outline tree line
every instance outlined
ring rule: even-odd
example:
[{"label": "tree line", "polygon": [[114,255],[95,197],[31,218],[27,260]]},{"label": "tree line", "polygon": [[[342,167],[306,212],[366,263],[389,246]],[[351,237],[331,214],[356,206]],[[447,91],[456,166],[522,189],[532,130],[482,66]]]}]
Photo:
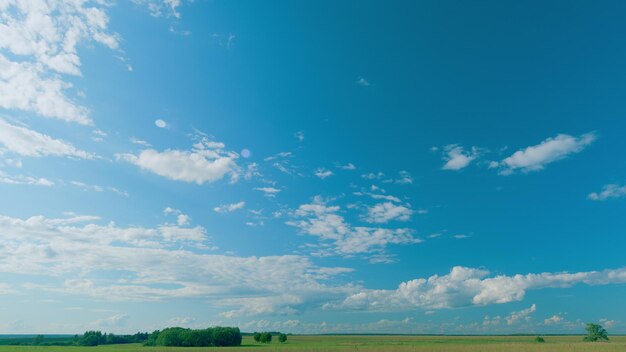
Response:
[{"label": "tree line", "polygon": [[144,344],[146,346],[190,347],[227,346],[237,346],[241,345],[242,337],[241,333],[238,327],[218,327],[202,329],[190,329],[178,327],[168,328],[160,331],[158,330],[150,334]]}]

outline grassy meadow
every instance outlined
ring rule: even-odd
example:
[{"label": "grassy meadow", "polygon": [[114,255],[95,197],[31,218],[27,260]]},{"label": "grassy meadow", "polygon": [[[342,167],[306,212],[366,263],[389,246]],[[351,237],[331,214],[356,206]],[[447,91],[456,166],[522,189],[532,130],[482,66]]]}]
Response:
[{"label": "grassy meadow", "polygon": [[307,336],[289,336],[287,343],[281,344],[276,341],[269,344],[260,344],[253,341],[251,336],[245,336],[241,347],[214,347],[196,348],[174,347],[145,347],[138,344],[116,345],[105,345],[93,347],[33,346],[0,346],[0,352],[143,352],[157,352],[182,351],[187,352],[210,351],[277,351],[282,350],[295,352],[302,351],[370,351],[392,352],[411,351],[440,351],[444,352],[463,351],[473,352],[484,351],[509,351],[513,352],[532,351],[604,351],[608,352],[617,351],[626,351],[626,336],[611,336],[611,341],[607,343],[598,342],[594,343],[581,342],[583,336],[545,336],[546,343],[534,343],[534,336],[408,336],[404,335],[384,336],[358,335],[311,335]]}]

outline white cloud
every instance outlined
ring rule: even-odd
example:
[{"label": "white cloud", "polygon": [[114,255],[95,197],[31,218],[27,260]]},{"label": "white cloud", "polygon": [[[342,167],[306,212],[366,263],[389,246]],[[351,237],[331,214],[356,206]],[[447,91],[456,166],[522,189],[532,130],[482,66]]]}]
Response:
[{"label": "white cloud", "polygon": [[413,179],[409,172],[405,171],[400,171],[400,178],[394,181],[395,183],[402,184],[411,184],[413,183]]},{"label": "white cloud", "polygon": [[370,180],[378,179],[382,179],[380,178],[384,177],[384,173],[380,172],[376,173],[370,172],[371,173],[363,174],[361,176],[362,178]]},{"label": "white cloud", "polygon": [[64,79],[64,75],[79,76],[81,62],[78,53],[78,45],[85,43],[97,42],[111,49],[118,49],[118,40],[115,34],[108,33],[108,17],[101,2],[89,3],[80,1],[40,0],[24,1],[8,0],[0,3],[0,47],[4,52],[0,54],[0,107],[37,113],[43,117],[54,118],[86,125],[92,124],[88,110],[67,96],[66,91],[73,86]]},{"label": "white cloud", "polygon": [[[188,215],[183,213],[181,210],[169,207],[166,207],[163,212],[166,215],[175,215],[176,217],[176,222],[178,226],[183,226],[188,225],[191,219],[192,218]],[[194,230],[204,232],[204,230],[202,229],[198,229],[198,228]],[[192,235],[192,237],[196,237],[194,236],[200,237],[196,235]]]},{"label": "white cloud", "polygon": [[97,320],[91,323],[87,324],[87,328],[90,329],[106,330],[108,329],[124,327],[126,325],[130,315],[124,314],[117,314],[112,316],[102,319]]},{"label": "white cloud", "polygon": [[474,160],[478,157],[478,152],[476,147],[472,147],[470,151],[465,151],[463,147],[455,144],[451,144],[444,147],[444,151],[447,155],[443,158],[446,162],[442,168],[444,170],[458,170],[462,169],[466,167]]},{"label": "white cloud", "polygon": [[339,206],[327,206],[319,196],[314,199],[313,203],[300,205],[296,211],[294,220],[288,221],[287,224],[299,228],[303,233],[318,237],[324,242],[332,242],[332,249],[323,249],[317,255],[332,255],[351,256],[357,254],[371,254],[380,256],[371,258],[375,261],[389,261],[383,252],[389,244],[412,244],[422,242],[412,236],[412,231],[408,229],[392,229],[368,227],[353,227],[345,221],[344,217],[337,213],[341,210]]},{"label": "white cloud", "polygon": [[131,137],[130,139],[131,143],[144,146],[147,147],[151,147],[151,144],[146,141],[138,139],[135,137]]},{"label": "white cloud", "polygon": [[0,183],[10,184],[19,185],[17,184],[33,185],[44,186],[49,187],[54,185],[55,183],[45,178],[40,178],[28,176],[20,175],[8,175],[0,170]]},{"label": "white cloud", "polygon": [[3,151],[7,151],[24,156],[32,157],[55,156],[62,156],[76,158],[93,159],[94,155],[85,151],[76,148],[69,143],[29,129],[21,126],[13,125],[0,118],[0,145],[4,147],[0,149],[0,155]]},{"label": "white cloud", "polygon": [[356,168],[355,164],[349,163],[344,165],[339,165],[339,169],[340,168],[344,170],[355,170]]},{"label": "white cloud", "polygon": [[554,315],[544,320],[544,325],[555,325],[560,323],[563,321],[563,317],[562,317],[558,315]]},{"label": "white cloud", "polygon": [[108,186],[104,186],[88,184],[83,182],[77,181],[73,180],[75,181],[70,181],[70,184],[84,190],[87,190],[95,192],[100,192],[109,191],[117,194],[123,196],[128,197],[128,193],[124,191],[118,189],[114,187]]},{"label": "white cloud", "polygon": [[315,172],[314,175],[321,179],[324,179],[333,175],[333,172],[330,170],[322,168],[318,168]]},{"label": "white cloud", "polygon": [[153,149],[147,149],[143,150],[137,155],[128,153],[124,154],[116,154],[117,159],[129,162],[138,166],[143,169],[173,180],[189,182],[194,182],[200,185],[206,182],[214,182],[222,179],[230,174],[231,182],[237,181],[240,175],[240,169],[235,160],[239,157],[236,153],[224,151],[222,143],[217,143],[204,138],[201,142],[195,143],[191,151],[171,150],[167,150],[160,152]]},{"label": "white cloud", "polygon": [[156,17],[168,16],[172,16],[176,18],[180,18],[181,16],[178,10],[183,0],[131,0],[135,3],[146,7],[148,10],[151,16]]},{"label": "white cloud", "polygon": [[613,199],[617,198],[626,197],[626,186],[622,186],[615,184],[608,184],[603,187],[602,191],[598,193],[596,192],[591,193],[588,195],[588,199],[598,201],[603,201],[609,199]]},{"label": "white cloud", "polygon": [[255,190],[263,192],[266,197],[275,197],[277,193],[278,193],[282,190],[272,187],[258,187],[253,189]]},{"label": "white cloud", "polygon": [[522,150],[517,151],[497,164],[492,163],[491,167],[498,166],[502,168],[500,174],[506,175],[514,173],[516,171],[528,172],[542,170],[548,164],[563,159],[572,154],[580,152],[595,141],[598,137],[593,133],[587,133],[578,137],[562,134],[557,135],[556,137],[548,138],[537,145],[530,146]]},{"label": "white cloud", "polygon": [[244,208],[245,204],[245,202],[243,201],[239,201],[241,202],[235,203],[222,205],[214,208],[214,211],[218,213],[229,213]]},{"label": "white cloud", "polygon": [[614,327],[617,323],[617,322],[618,321],[609,319],[603,318],[598,321],[607,329],[610,329]]},{"label": "white cloud", "polygon": [[536,306],[537,305],[533,304],[529,308],[518,311],[512,312],[506,319],[508,325],[512,325],[517,323],[521,321],[522,322],[526,322],[530,320],[530,315],[536,311]]},{"label": "white cloud", "polygon": [[359,85],[367,87],[371,86],[371,84],[368,80],[361,76],[359,78],[358,76],[356,83]]},{"label": "white cloud", "polygon": [[294,135],[297,140],[301,142],[304,141],[305,137],[303,132],[301,131],[299,131],[294,134]]},{"label": "white cloud", "polygon": [[[3,250],[0,256],[0,271],[28,280],[29,274],[48,278],[45,284],[30,284],[21,290],[45,290],[77,296],[86,296],[108,301],[124,300],[139,301],[150,301],[181,298],[199,298],[213,303],[215,308],[224,308],[230,311],[246,307],[239,314],[245,314],[250,301],[262,303],[260,309],[266,314],[295,312],[331,300],[335,300],[354,290],[354,286],[328,285],[337,280],[338,276],[352,270],[348,268],[315,266],[307,257],[292,255],[255,257],[209,254],[203,249],[210,246],[203,227],[185,228],[167,224],[154,227],[121,227],[114,224],[100,225],[96,216],[71,216],[63,218],[48,218],[41,215],[23,219],[0,215],[0,246]],[[109,273],[105,279],[102,275],[103,271]]]},{"label": "white cloud", "polygon": [[408,207],[401,205],[397,205],[391,202],[386,202],[384,203],[380,203],[368,208],[366,216],[364,216],[364,220],[371,223],[386,223],[392,220],[404,221],[408,221],[413,213],[413,211]]},{"label": "white cloud", "polygon": [[160,128],[164,128],[168,127],[168,123],[161,119],[158,119],[154,121],[155,125]]},{"label": "white cloud", "polygon": [[447,275],[434,275],[426,279],[421,278],[403,282],[394,290],[365,290],[350,296],[338,305],[328,305],[328,308],[336,308],[360,310],[390,311],[407,310],[420,308],[437,309],[479,305],[499,304],[522,300],[528,290],[536,290],[548,288],[566,288],[577,284],[600,285],[626,283],[626,268],[610,270],[569,273],[565,272],[555,273],[547,273],[506,276],[506,275],[489,276],[488,270],[455,266]]}]

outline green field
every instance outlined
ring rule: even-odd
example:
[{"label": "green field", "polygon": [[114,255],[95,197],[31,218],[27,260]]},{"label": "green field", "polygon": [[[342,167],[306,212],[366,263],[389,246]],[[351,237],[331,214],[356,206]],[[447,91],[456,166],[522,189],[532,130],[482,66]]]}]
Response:
[{"label": "green field", "polygon": [[319,335],[310,336],[289,336],[288,342],[284,344],[276,342],[269,344],[256,344],[250,336],[245,336],[241,347],[217,348],[213,347],[201,348],[145,347],[137,344],[121,345],[109,345],[93,347],[17,346],[0,346],[0,352],[109,352],[152,352],[183,351],[187,352],[210,351],[273,351],[283,350],[295,352],[300,351],[377,351],[385,352],[400,351],[520,351],[626,351],[626,336],[611,336],[611,341],[607,343],[589,343],[581,342],[583,336],[545,336],[546,343],[540,344],[534,342],[534,336],[379,336],[339,335],[327,336]]}]

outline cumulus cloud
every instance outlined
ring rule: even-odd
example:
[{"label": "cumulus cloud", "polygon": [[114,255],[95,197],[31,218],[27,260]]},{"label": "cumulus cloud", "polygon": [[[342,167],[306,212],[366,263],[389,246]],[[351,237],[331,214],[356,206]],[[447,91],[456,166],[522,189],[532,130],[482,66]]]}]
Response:
[{"label": "cumulus cloud", "polygon": [[617,184],[609,184],[604,186],[601,192],[593,192],[588,195],[588,199],[596,201],[602,201],[606,200],[611,199],[626,197],[626,186],[621,186]]},{"label": "cumulus cloud", "polygon": [[544,320],[544,324],[547,325],[555,325],[560,323],[563,321],[563,317],[562,317],[559,315],[554,315]]},{"label": "cumulus cloud", "polygon": [[[166,224],[155,227],[117,226],[113,222],[101,226],[99,217],[70,215],[63,218],[52,218],[37,216],[23,219],[0,215],[0,247],[4,249],[0,255],[0,271],[27,278],[30,274],[48,278],[45,284],[30,285],[24,289],[52,291],[77,296],[86,296],[109,301],[113,300],[150,301],[180,298],[199,298],[213,302],[215,308],[231,311],[246,307],[249,302],[262,302],[260,311],[269,314],[274,312],[291,313],[343,297],[354,290],[354,286],[342,286],[335,284],[340,274],[352,271],[346,268],[317,266],[306,257],[294,255],[251,257],[212,254],[202,249],[211,246],[203,229]],[[232,316],[247,314],[245,309]],[[105,279],[102,275],[103,271],[109,273]]]},{"label": "cumulus cloud", "polygon": [[430,309],[450,308],[477,305],[499,304],[522,300],[528,290],[536,290],[548,288],[566,288],[577,284],[600,285],[626,283],[626,268],[600,271],[594,271],[570,273],[564,272],[557,273],[521,274],[510,276],[503,275],[489,276],[488,270],[455,266],[447,275],[433,275],[426,279],[421,278],[403,282],[394,290],[364,290],[348,297],[339,304],[326,306],[331,308],[358,310],[395,311],[423,308]]},{"label": "cumulus cloud", "polygon": [[37,113],[41,116],[87,125],[92,123],[88,110],[71,99],[65,92],[73,86],[64,77],[81,75],[80,69],[81,61],[78,55],[79,44],[95,42],[116,50],[118,46],[117,35],[108,32],[108,17],[105,11],[106,7],[99,2],[94,3],[53,0],[49,1],[36,0],[28,1],[8,0],[0,3],[0,47],[3,51],[0,55],[0,107]]},{"label": "cumulus cloud", "polygon": [[402,221],[408,221],[413,213],[413,210],[403,205],[397,205],[391,202],[383,202],[367,208],[367,213],[364,217],[364,221],[371,223],[386,223],[393,220]]},{"label": "cumulus cloud", "polygon": [[314,175],[319,178],[322,179],[324,179],[333,175],[333,172],[330,170],[322,168],[318,168],[315,172]]},{"label": "cumulus cloud", "polygon": [[225,204],[214,208],[214,211],[218,213],[228,213],[233,212],[240,209],[243,209],[245,205],[245,201],[241,201],[237,203],[227,204]]},{"label": "cumulus cloud", "polygon": [[462,169],[466,167],[474,160],[478,157],[478,152],[476,147],[472,147],[470,151],[465,151],[463,147],[456,144],[452,144],[444,147],[445,156],[444,159],[446,162],[442,168],[444,170],[458,170]]},{"label": "cumulus cloud", "polygon": [[587,133],[577,137],[564,134],[559,134],[554,137],[548,138],[537,145],[527,147],[525,149],[516,151],[515,153],[499,162],[493,162],[490,167],[501,167],[500,174],[507,175],[519,171],[525,173],[544,169],[545,165],[561,160],[572,154],[580,152],[594,142],[597,138],[596,133]]},{"label": "cumulus cloud", "polygon": [[536,306],[537,305],[533,304],[529,308],[518,311],[512,312],[506,319],[508,325],[512,325],[517,323],[520,322],[529,321],[532,313],[536,312]]},{"label": "cumulus cloud", "polygon": [[[369,227],[354,227],[347,223],[343,216],[339,215],[341,208],[337,206],[328,206],[318,195],[312,203],[300,205],[295,212],[294,219],[287,222],[287,224],[299,228],[303,233],[317,237],[324,242],[332,242],[332,248],[317,254],[328,255],[332,254],[346,256],[361,254],[384,254],[384,249],[391,244],[412,244],[422,242],[418,239],[413,237],[411,230],[403,228],[399,229],[392,229]],[[382,256],[372,257],[376,261],[387,261],[386,257]]]},{"label": "cumulus cloud", "polygon": [[22,156],[33,157],[55,156],[88,159],[93,159],[94,155],[85,151],[76,148],[68,142],[56,139],[49,136],[24,127],[11,124],[0,117],[0,153],[8,151]]},{"label": "cumulus cloud", "polygon": [[240,169],[235,160],[239,157],[236,153],[223,150],[225,144],[211,141],[205,137],[193,146],[192,150],[173,150],[169,149],[161,152],[153,149],[144,149],[137,155],[129,153],[116,154],[116,159],[129,162],[143,169],[173,180],[195,183],[199,185],[214,182],[230,176],[231,182],[236,182],[240,175]]}]

